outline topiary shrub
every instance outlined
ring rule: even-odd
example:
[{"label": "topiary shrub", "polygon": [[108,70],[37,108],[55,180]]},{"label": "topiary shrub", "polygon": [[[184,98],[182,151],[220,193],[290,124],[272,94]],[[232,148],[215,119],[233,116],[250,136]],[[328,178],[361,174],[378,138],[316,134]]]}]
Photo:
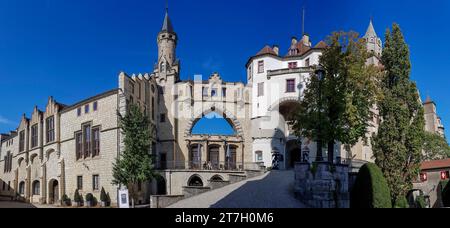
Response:
[{"label": "topiary shrub", "polygon": [[102,186],[100,197],[101,202],[107,202],[107,196],[104,188]]},{"label": "topiary shrub", "polygon": [[408,202],[406,198],[407,197],[401,197],[398,199],[397,200],[395,204],[395,208],[408,208],[410,207]]},{"label": "topiary shrub", "polygon": [[74,202],[77,203],[81,203],[82,202],[82,198],[81,195],[80,195],[78,190],[76,190],[74,194]]},{"label": "topiary shrub", "polygon": [[417,197],[416,200],[416,207],[419,208],[424,209],[422,208],[427,208],[427,205],[425,197],[422,195],[421,195]]},{"label": "topiary shrub", "polygon": [[444,189],[442,191],[442,201],[444,205],[444,207],[450,207],[450,185],[448,181],[441,183],[442,188],[440,189]]},{"label": "topiary shrub", "polygon": [[355,183],[351,192],[351,208],[392,208],[390,192],[387,182],[382,173],[379,167],[374,164],[368,163],[361,168],[357,177]]}]

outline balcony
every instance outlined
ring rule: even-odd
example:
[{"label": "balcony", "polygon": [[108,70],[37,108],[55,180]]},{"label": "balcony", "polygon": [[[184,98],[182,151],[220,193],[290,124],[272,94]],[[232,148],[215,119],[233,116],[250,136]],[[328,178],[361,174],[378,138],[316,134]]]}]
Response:
[{"label": "balcony", "polygon": [[274,70],[270,70],[267,72],[267,76],[268,78],[280,75],[290,74],[303,73],[311,73],[313,72],[313,68],[311,67],[300,67],[296,68],[289,68]]},{"label": "balcony", "polygon": [[174,170],[179,170],[200,171],[223,172],[241,172],[247,170],[260,170],[261,168],[260,163],[246,163],[238,162],[240,163],[234,162],[223,162],[201,161],[192,161],[190,162],[159,162],[155,165],[157,170],[167,170],[165,169]]}]

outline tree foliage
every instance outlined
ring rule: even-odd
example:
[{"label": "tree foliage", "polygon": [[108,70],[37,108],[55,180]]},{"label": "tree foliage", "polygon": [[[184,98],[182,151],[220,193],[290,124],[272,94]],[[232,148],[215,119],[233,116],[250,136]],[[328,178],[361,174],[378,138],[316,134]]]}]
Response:
[{"label": "tree foliage", "polygon": [[157,175],[154,171],[150,152],[153,134],[152,134],[154,126],[152,126],[147,116],[145,116],[139,107],[133,104],[128,106],[127,114],[123,117],[120,117],[120,125],[124,138],[124,143],[125,147],[123,153],[117,158],[113,168],[113,184],[118,185],[123,185],[127,187],[130,193],[132,199],[133,207],[137,196],[137,184],[152,180]]},{"label": "tree foliage", "polygon": [[[369,121],[373,115],[371,109],[375,103],[377,92],[377,79],[378,74],[377,70],[374,66],[365,64],[369,55],[366,49],[365,41],[358,38],[358,34],[353,32],[334,32],[327,40],[328,46],[324,51],[320,59],[320,65],[325,71],[325,77],[321,82],[313,72],[307,84],[301,104],[298,107],[293,125],[297,135],[313,139],[321,139],[325,142],[328,142],[329,151],[334,150],[334,143],[338,141],[350,147],[356,144],[361,138],[365,138],[367,130],[369,126]],[[323,108],[319,110],[319,104]]]},{"label": "tree foliage", "polygon": [[424,138],[424,160],[440,160],[450,158],[450,147],[446,139],[439,135],[434,133],[426,132],[425,131]]},{"label": "tree foliage", "polygon": [[397,201],[401,199],[412,187],[412,181],[419,175],[419,167],[422,160],[422,155],[424,128],[424,112],[423,107],[420,101],[418,91],[415,83],[410,80],[411,62],[410,64],[409,50],[399,26],[394,24],[391,32],[387,29],[386,36],[385,47],[383,51],[382,62],[385,68],[385,71],[381,81],[381,88],[382,96],[377,105],[380,112],[381,122],[377,133],[373,138],[373,147],[376,164],[381,168],[390,188],[392,205],[395,206]]}]

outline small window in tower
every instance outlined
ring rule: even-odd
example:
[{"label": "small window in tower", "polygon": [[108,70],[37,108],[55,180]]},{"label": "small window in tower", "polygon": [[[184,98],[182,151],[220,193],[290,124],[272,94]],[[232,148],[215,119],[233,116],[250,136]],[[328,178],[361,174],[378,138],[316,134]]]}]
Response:
[{"label": "small window in tower", "polygon": [[310,67],[310,59],[309,58],[305,60],[305,67]]}]

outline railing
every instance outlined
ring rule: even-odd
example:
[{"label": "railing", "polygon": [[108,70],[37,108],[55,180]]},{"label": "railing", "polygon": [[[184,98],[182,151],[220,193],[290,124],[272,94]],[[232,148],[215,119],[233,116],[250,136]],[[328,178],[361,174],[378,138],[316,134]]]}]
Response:
[{"label": "railing", "polygon": [[234,171],[255,170],[261,170],[261,163],[253,163],[231,162],[232,161],[227,162],[197,161],[184,162],[182,161],[171,161],[169,162],[159,162],[156,164],[156,169],[161,170],[171,169],[180,170],[187,170],[210,171]]}]

